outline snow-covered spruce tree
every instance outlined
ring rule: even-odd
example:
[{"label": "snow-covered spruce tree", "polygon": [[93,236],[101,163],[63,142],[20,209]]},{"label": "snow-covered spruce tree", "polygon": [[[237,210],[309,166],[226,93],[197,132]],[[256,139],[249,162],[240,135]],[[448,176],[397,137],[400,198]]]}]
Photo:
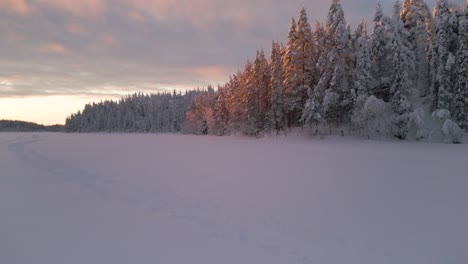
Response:
[{"label": "snow-covered spruce tree", "polygon": [[311,27],[308,21],[307,15],[305,10],[303,7],[300,12],[300,16],[298,20],[297,27],[297,42],[296,44],[298,52],[297,60],[297,64],[299,75],[299,81],[300,102],[298,102],[299,106],[297,115],[302,115],[301,110],[304,105],[307,98],[307,94],[308,90],[312,88],[316,84],[318,77],[317,71],[315,66],[316,62],[316,58],[314,53],[315,49],[315,42]]},{"label": "snow-covered spruce tree", "polygon": [[[316,22],[314,27],[314,31],[313,31],[315,43],[315,48],[314,52],[316,60],[316,66],[318,66],[319,60],[321,58],[325,58],[325,51],[326,53],[325,46],[325,31],[324,26],[320,22]],[[320,77],[320,72],[321,74],[319,67],[316,67],[316,69],[318,76],[316,77]]]},{"label": "snow-covered spruce tree", "polygon": [[387,121],[385,117],[386,107],[387,104],[381,99],[379,99],[373,95],[369,96],[364,105],[364,116],[366,125],[366,129],[368,138],[374,135],[381,137],[384,132],[385,134],[385,128],[387,125]]},{"label": "snow-covered spruce tree", "polygon": [[423,0],[405,0],[403,3],[403,9],[400,15],[403,25],[409,34],[408,39],[409,44],[412,51],[415,55],[415,69],[414,73],[410,73],[417,89],[417,94],[421,96],[429,95],[429,79],[429,64],[427,51],[429,47],[429,38],[430,26],[432,22],[432,17],[428,7]]},{"label": "snow-covered spruce tree", "polygon": [[[309,87],[308,92],[308,98],[306,101],[303,111],[301,119],[302,121],[305,125],[309,125],[311,127],[313,124],[318,125],[323,119],[321,113],[321,107],[319,99],[319,97],[316,91]],[[318,127],[317,130],[318,132]]]},{"label": "snow-covered spruce tree", "polygon": [[206,135],[212,132],[212,128],[214,127],[213,108],[215,100],[214,90],[209,91],[208,93],[202,94],[195,96],[190,105],[189,109],[186,113],[186,116],[182,131],[184,133],[191,134]]},{"label": "snow-covered spruce tree", "polygon": [[342,114],[343,114],[340,107],[340,101],[341,99],[338,93],[335,92],[331,89],[326,89],[324,95],[323,100],[321,105],[322,107],[321,111],[323,114],[328,125],[329,130],[329,134],[332,134],[332,124],[337,124]]},{"label": "snow-covered spruce tree", "polygon": [[405,139],[409,130],[410,115],[412,108],[409,98],[413,83],[409,74],[414,71],[414,65],[415,61],[414,54],[411,50],[410,45],[407,39],[409,35],[400,18],[400,13],[401,7],[399,2],[397,1],[394,6],[393,25],[392,42],[393,68],[391,90],[392,97],[391,102],[393,111],[392,120],[392,135],[400,139]]},{"label": "snow-covered spruce tree", "polygon": [[247,93],[245,73],[246,65],[251,62],[248,60],[245,65],[243,70],[239,69],[236,74],[231,77],[229,84],[229,93],[225,93],[228,95],[227,105],[230,112],[229,125],[230,123],[230,129],[233,133],[234,131],[238,132],[242,131],[244,125],[246,121],[246,117],[247,111],[246,112]]},{"label": "snow-covered spruce tree", "polygon": [[338,0],[334,0],[331,7],[327,18],[327,22],[325,30],[326,32],[326,44],[331,45],[326,47],[330,50],[328,50],[328,60],[333,71],[329,86],[333,90],[342,94],[349,92],[350,88],[349,79],[350,73],[350,58],[351,54],[350,43],[350,34],[348,25],[347,25],[341,5]]},{"label": "snow-covered spruce tree", "polygon": [[268,115],[269,119],[269,127],[275,129],[278,134],[280,130],[284,128],[285,121],[284,119],[283,98],[282,94],[283,88],[282,71],[281,50],[280,46],[278,42],[273,42],[272,45],[270,59],[270,85],[271,89],[270,98],[271,107]]},{"label": "snow-covered spruce tree", "polygon": [[374,28],[370,40],[370,44],[372,67],[372,82],[373,92],[376,96],[385,100],[386,101],[390,100],[390,87],[392,79],[391,73],[393,68],[392,64],[391,39],[391,34],[392,22],[390,18],[384,15],[380,4],[378,4],[376,10],[374,17]]},{"label": "snow-covered spruce tree", "polygon": [[298,37],[297,27],[294,18],[291,19],[290,28],[288,34],[288,41],[285,48],[283,56],[283,101],[285,105],[286,113],[286,119],[288,127],[296,125],[298,120],[297,113],[302,108],[301,104],[300,81],[300,73],[298,69],[299,62]]},{"label": "snow-covered spruce tree", "polygon": [[370,90],[372,86],[371,81],[371,59],[369,37],[368,39],[366,28],[364,21],[361,28],[363,29],[360,33],[360,35],[357,40],[357,45],[355,53],[356,54],[355,71],[355,82],[354,86],[356,90],[356,95],[368,95]]},{"label": "snow-covered spruce tree", "polygon": [[245,104],[241,95],[242,91],[241,84],[242,73],[239,69],[238,72],[232,75],[229,80],[225,85],[226,88],[225,93],[226,107],[229,113],[227,131],[228,129],[228,133],[236,132],[240,131],[245,118],[244,104]]},{"label": "snow-covered spruce tree", "polygon": [[350,81],[352,72],[351,69],[351,61],[350,36],[342,8],[338,0],[334,0],[330,8],[327,18],[323,43],[324,45],[324,51],[319,59],[318,64],[321,69],[321,74],[317,86],[318,91],[314,92],[315,94],[320,93],[324,94],[322,105],[322,114],[331,129],[331,125],[341,123],[349,118],[351,106],[351,86]]},{"label": "snow-covered spruce tree", "polygon": [[454,25],[457,19],[451,10],[447,0],[438,0],[434,12],[434,25],[432,37],[431,55],[431,91],[433,95],[433,109],[450,109],[450,105],[453,98],[452,92],[452,88],[454,84],[454,69],[456,46],[456,36],[454,30]]},{"label": "snow-covered spruce tree", "polygon": [[227,130],[227,126],[229,119],[229,112],[226,106],[226,99],[225,90],[226,88],[219,86],[218,86],[216,99],[213,110],[214,126],[213,130],[213,134],[215,134],[221,136],[226,134]]},{"label": "snow-covered spruce tree", "polygon": [[[330,71],[326,68],[328,63],[326,60],[327,54],[327,50],[325,45],[326,39],[325,29],[321,23],[316,22],[314,32],[315,47],[314,52],[316,60],[316,66],[314,67],[317,80],[308,88],[306,102],[304,106],[301,118],[302,123],[310,127],[315,124],[316,126],[323,120],[321,112],[322,110],[321,103],[323,99],[325,83],[329,80]],[[316,127],[316,134],[318,131],[318,127]]]},{"label": "snow-covered spruce tree", "polygon": [[352,60],[354,63],[354,67],[356,67],[356,60],[357,52],[356,52],[359,48],[360,44],[359,43],[359,39],[364,35],[366,35],[367,38],[367,25],[365,21],[363,19],[358,25],[352,36],[351,41],[351,45],[353,52],[353,56]]},{"label": "snow-covered spruce tree", "polygon": [[457,53],[456,68],[455,66],[457,80],[454,89],[455,96],[452,107],[453,117],[454,121],[462,128],[466,131],[468,131],[468,3],[464,9],[465,14],[461,17],[460,21],[459,40],[459,48]]},{"label": "snow-covered spruce tree", "polygon": [[371,38],[371,43],[372,53],[376,55],[382,52],[383,49],[386,45],[385,30],[384,26],[383,21],[384,16],[381,4],[379,3],[378,2],[376,9],[373,20],[374,24],[374,27],[373,32]]},{"label": "snow-covered spruce tree", "polygon": [[242,75],[241,82],[241,87],[242,91],[240,100],[245,102],[245,120],[242,126],[242,132],[247,135],[255,136],[260,132],[259,125],[259,87],[257,87],[255,81],[255,77],[254,66],[251,61],[247,61],[245,68]]},{"label": "snow-covered spruce tree", "polygon": [[382,20],[384,16],[382,8],[380,3],[378,3],[376,9],[373,20],[374,24],[373,32],[372,33],[370,39],[371,58],[373,66],[373,74],[376,81],[376,87],[381,83],[382,76],[382,72],[381,67],[383,59],[383,55],[387,49],[388,43],[386,36],[385,24],[384,26]]},{"label": "snow-covered spruce tree", "polygon": [[358,28],[354,36],[356,44],[355,51],[356,56],[355,67],[355,81],[354,85],[355,89],[355,98],[354,107],[351,119],[353,126],[359,130],[361,130],[365,127],[366,123],[366,118],[364,108],[366,102],[371,88],[371,80],[372,82],[371,69],[370,44],[368,39],[365,22],[363,22]]},{"label": "snow-covered spruce tree", "polygon": [[257,102],[257,126],[260,132],[261,131],[269,128],[267,117],[270,107],[270,95],[271,91],[270,82],[270,72],[269,65],[264,53],[263,49],[259,50],[261,51],[257,51],[256,58],[254,62],[254,75],[253,79],[256,90]]}]

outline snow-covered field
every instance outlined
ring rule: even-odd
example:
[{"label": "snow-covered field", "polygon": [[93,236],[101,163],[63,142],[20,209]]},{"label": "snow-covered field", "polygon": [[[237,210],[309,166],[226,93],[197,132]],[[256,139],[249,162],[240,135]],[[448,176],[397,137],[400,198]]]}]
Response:
[{"label": "snow-covered field", "polygon": [[378,142],[335,138],[322,140],[302,137],[256,139],[229,137],[206,137],[171,135],[95,134],[0,133],[0,264],[104,264],[130,263],[185,264],[189,263],[212,264],[284,264],[305,263],[328,264],[468,264],[468,145],[396,142]]}]

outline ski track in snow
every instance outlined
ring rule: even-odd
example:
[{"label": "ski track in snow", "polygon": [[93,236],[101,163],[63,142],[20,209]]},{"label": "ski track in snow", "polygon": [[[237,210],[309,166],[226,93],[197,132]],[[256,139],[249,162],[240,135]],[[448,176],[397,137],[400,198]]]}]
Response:
[{"label": "ski track in snow", "polygon": [[[44,181],[68,188],[78,188],[83,196],[92,195],[102,200],[123,203],[140,211],[167,218],[184,226],[194,228],[204,234],[205,238],[216,243],[238,244],[240,248],[263,256],[267,255],[277,263],[315,263],[321,259],[325,263],[335,263],[326,261],[331,251],[338,255],[342,252],[352,255],[359,259],[360,255],[365,255],[372,259],[382,259],[381,263],[392,263],[390,259],[395,258],[393,250],[383,247],[371,248],[370,244],[343,234],[325,229],[312,229],[300,234],[291,231],[293,222],[283,222],[288,218],[279,219],[270,213],[265,215],[259,214],[251,215],[247,214],[240,209],[233,209],[211,200],[201,199],[193,200],[188,196],[170,189],[163,191],[156,191],[148,187],[110,175],[105,175],[98,171],[91,168],[85,168],[79,164],[73,164],[66,160],[55,157],[49,153],[45,153],[36,148],[38,144],[53,139],[53,135],[40,133],[34,134],[23,133],[18,135],[9,134],[8,138],[0,140],[0,146],[16,157],[20,163],[31,168]],[[468,233],[467,230],[461,230],[461,234]],[[2,258],[0,248],[0,263]],[[467,217],[462,213],[461,217]]]}]

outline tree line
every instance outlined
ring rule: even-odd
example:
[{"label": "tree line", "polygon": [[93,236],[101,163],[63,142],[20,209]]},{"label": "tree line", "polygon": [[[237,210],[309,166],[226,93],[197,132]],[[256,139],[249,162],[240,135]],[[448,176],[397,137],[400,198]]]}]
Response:
[{"label": "tree line", "polygon": [[[445,0],[438,0],[432,14],[424,0],[407,0],[395,3],[390,17],[386,15],[378,4],[370,29],[364,20],[352,31],[346,20],[339,0],[333,0],[325,23],[317,22],[311,27],[304,7],[300,12],[298,19],[291,18],[286,44],[273,41],[268,59],[263,50],[258,50],[254,59],[247,61],[244,68],[231,75],[229,81],[217,87],[216,92],[212,89],[185,94],[135,95],[122,99],[118,102],[104,102],[87,106],[84,111],[68,118],[66,126],[70,131],[133,131],[178,132],[223,135],[238,133],[249,135],[259,135],[267,131],[285,132],[294,127],[307,127],[318,133],[332,133],[338,129],[369,136],[388,136],[404,139],[408,137],[422,139],[430,136],[435,127],[453,142],[460,141],[464,130],[468,130],[468,8],[454,5]],[[125,122],[122,112],[133,114]],[[138,112],[138,107],[144,107],[146,116]],[[148,119],[143,126],[141,119]]]},{"label": "tree line", "polygon": [[69,132],[155,132],[174,133],[182,131],[182,126],[184,125],[185,115],[188,110],[190,104],[194,98],[203,94],[215,94],[214,88],[209,87],[205,90],[198,90],[187,91],[183,94],[175,91],[171,93],[150,94],[137,93],[123,97],[117,101],[107,100],[96,103],[85,104],[83,111],[79,111],[66,119],[65,130]]}]

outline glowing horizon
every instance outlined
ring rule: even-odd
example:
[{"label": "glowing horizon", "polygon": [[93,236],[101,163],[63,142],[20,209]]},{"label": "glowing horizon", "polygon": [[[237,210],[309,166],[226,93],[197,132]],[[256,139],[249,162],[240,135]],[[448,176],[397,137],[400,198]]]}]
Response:
[{"label": "glowing horizon", "polygon": [[[2,113],[2,117],[0,119],[13,120],[17,120],[36,123],[44,125],[65,125],[66,117],[84,108],[85,104],[90,102],[92,98],[77,96],[43,96],[39,97],[35,96],[36,97],[16,98],[0,98],[0,113]],[[62,111],[55,111],[58,107]],[[30,111],[31,108],[36,109],[35,111]]]}]

